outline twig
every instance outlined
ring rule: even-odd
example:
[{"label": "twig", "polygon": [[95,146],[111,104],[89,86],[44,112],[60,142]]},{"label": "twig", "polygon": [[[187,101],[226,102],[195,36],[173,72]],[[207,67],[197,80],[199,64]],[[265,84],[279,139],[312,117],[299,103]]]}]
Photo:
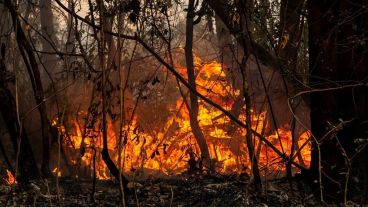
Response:
[{"label": "twig", "polygon": [[137,207],[140,207],[140,204],[138,199],[136,187],[135,178],[135,171],[133,174],[133,185],[135,198]]},{"label": "twig", "polygon": [[290,99],[294,99],[299,96],[310,93],[325,92],[329,91],[340,90],[349,88],[362,87],[368,87],[368,84],[366,83],[356,83],[358,84],[343,85],[338,87],[322,88],[318,89],[314,89],[303,91],[300,92],[289,98]]},{"label": "twig", "polygon": [[[60,131],[58,134],[57,140],[58,138],[58,148],[57,163],[56,180],[57,197],[60,204],[60,197],[59,180],[59,172],[61,172],[60,169],[60,162],[61,146],[61,142]],[[64,107],[61,118],[62,122],[60,123],[63,123],[65,111],[66,109],[65,105]]]},{"label": "twig", "polygon": [[174,187],[170,186],[171,194],[170,207],[172,206],[174,195],[173,188]]},{"label": "twig", "polygon": [[94,197],[96,189],[96,149],[93,147],[90,148],[93,150],[93,182],[92,186],[91,199],[94,203],[95,200]]}]

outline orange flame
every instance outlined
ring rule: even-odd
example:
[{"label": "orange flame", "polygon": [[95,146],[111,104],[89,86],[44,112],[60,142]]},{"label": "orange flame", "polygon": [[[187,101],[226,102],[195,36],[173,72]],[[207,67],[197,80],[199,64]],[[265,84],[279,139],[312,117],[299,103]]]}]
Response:
[{"label": "orange flame", "polygon": [[62,176],[61,172],[57,167],[53,169],[52,172],[55,176],[60,177]]},{"label": "orange flame", "polygon": [[6,184],[9,185],[13,185],[17,183],[15,178],[12,173],[8,170],[6,170],[7,172],[7,178],[5,180]]},{"label": "orange flame", "polygon": [[[120,155],[123,161],[121,167],[124,172],[135,170],[151,170],[169,175],[182,173],[188,168],[189,152],[201,154],[190,128],[189,112],[183,104],[183,99],[179,98],[174,106],[169,106],[176,114],[169,118],[163,128],[159,131],[145,131],[139,122],[139,118],[135,116],[130,126],[124,126],[122,130],[123,137],[121,141],[115,132],[111,119],[107,123],[109,152],[116,164],[119,156],[118,149],[119,142],[122,147]],[[246,129],[238,129],[229,135],[228,128],[231,123],[229,119],[216,109],[200,101],[198,120],[207,142],[211,157],[217,160],[216,169],[219,173],[249,172],[250,165],[245,141]],[[229,110],[240,92],[234,89],[227,83],[225,74],[220,63],[214,62],[203,64],[197,57],[195,63],[197,71],[197,90],[225,108]],[[100,132],[95,133],[94,136],[88,136],[83,139],[81,127],[76,120],[72,120],[74,130],[71,135],[71,145],[80,150],[82,139],[86,147],[85,153],[81,160],[82,164],[93,171],[93,159],[96,163],[96,175],[98,179],[110,179],[111,176],[99,153],[102,149],[102,136]],[[276,170],[285,170],[285,165],[274,151],[256,139],[254,145],[259,164],[261,169]],[[291,154],[292,135],[286,126],[266,138],[279,149],[284,149],[287,155]],[[309,132],[305,132],[298,138],[297,145],[306,147],[297,150],[297,162],[308,166],[310,162],[310,145],[303,143],[308,142]],[[258,115],[252,111],[252,128],[261,133],[264,127],[266,111]],[[178,67],[178,71],[184,76],[186,71],[185,67]],[[239,119],[245,123],[245,115],[240,115]],[[64,132],[65,128],[58,129]],[[91,148],[96,149],[95,153]],[[58,174],[62,172],[56,170]]]}]

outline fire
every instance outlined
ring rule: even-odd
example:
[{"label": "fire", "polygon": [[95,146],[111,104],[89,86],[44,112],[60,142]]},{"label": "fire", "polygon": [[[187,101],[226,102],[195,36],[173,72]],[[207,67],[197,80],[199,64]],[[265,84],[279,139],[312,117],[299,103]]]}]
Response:
[{"label": "fire", "polygon": [[[188,167],[189,155],[192,151],[197,156],[201,153],[190,129],[189,112],[183,103],[183,99],[179,98],[174,106],[168,106],[174,113],[167,121],[162,129],[158,131],[147,130],[140,122],[139,117],[135,116],[130,125],[123,126],[121,139],[119,139],[120,132],[116,131],[111,120],[107,120],[108,144],[110,155],[117,164],[119,156],[118,149],[121,145],[120,156],[122,161],[121,168],[124,172],[142,172],[152,170],[151,172],[159,172],[169,175],[174,175],[184,172]],[[218,173],[249,172],[250,167],[245,140],[246,129],[237,129],[233,132],[229,133],[230,120],[216,109],[200,101],[198,118],[200,126],[205,136],[211,156],[216,162],[216,169]],[[230,84],[226,81],[226,77],[221,65],[216,62],[204,63],[198,58],[194,58],[197,71],[197,90],[202,94],[210,98],[227,110],[230,110],[235,98],[240,92],[232,88]],[[110,174],[100,155],[102,148],[102,133],[98,129],[86,132],[85,138],[83,138],[83,129],[77,119],[71,120],[73,130],[70,134],[69,147],[80,150],[81,146],[85,147],[81,163],[89,169],[91,174],[94,170],[98,179],[111,179]],[[285,170],[285,164],[277,154],[254,137],[254,143],[256,155],[259,161],[260,169],[277,170]],[[278,129],[278,132],[265,137],[279,149],[289,156],[291,152],[292,138],[291,131],[286,127]],[[309,137],[309,132],[305,132],[298,138],[297,145],[304,148],[294,150],[296,161],[304,165],[308,166],[310,162],[310,144],[305,145]],[[261,134],[265,124],[265,112],[258,114],[252,111],[252,128]],[[177,67],[179,72],[185,77],[186,71],[185,67]],[[244,111],[239,119],[245,123]],[[63,126],[58,129],[64,134],[66,130]],[[54,173],[62,175],[60,171],[56,168]],[[76,157],[72,162],[77,163]],[[95,163],[96,169],[92,169]]]},{"label": "fire", "polygon": [[62,175],[61,176],[61,172],[56,166],[56,169],[55,167],[53,171],[52,169],[52,173],[56,176],[61,177]]},{"label": "fire", "polygon": [[7,172],[7,178],[5,178],[5,181],[7,185],[13,185],[17,183],[15,178],[12,173],[8,170],[6,170]]}]

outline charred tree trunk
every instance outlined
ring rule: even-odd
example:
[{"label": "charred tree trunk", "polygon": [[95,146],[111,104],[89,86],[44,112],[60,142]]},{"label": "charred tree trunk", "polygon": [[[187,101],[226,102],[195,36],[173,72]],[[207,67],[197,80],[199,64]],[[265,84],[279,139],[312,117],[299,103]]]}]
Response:
[{"label": "charred tree trunk", "polygon": [[11,0],[5,0],[4,2],[6,7],[9,9],[13,22],[14,30],[16,34],[17,43],[28,73],[30,77],[35,98],[38,109],[40,114],[41,122],[43,152],[42,167],[42,172],[45,177],[52,176],[49,166],[50,154],[50,123],[48,119],[47,114],[46,106],[44,100],[44,93],[38,65],[31,46],[25,35],[18,18],[16,9],[13,4]]},{"label": "charred tree trunk", "polygon": [[41,32],[42,36],[41,39],[42,47],[43,51],[48,53],[42,54],[42,64],[45,69],[40,71],[41,78],[46,92],[50,85],[50,80],[51,76],[47,77],[45,73],[53,74],[57,72],[55,69],[55,65],[57,64],[56,59],[56,55],[51,53],[55,52],[56,42],[56,36],[54,30],[54,26],[53,15],[51,5],[51,0],[40,0],[40,14]]},{"label": "charred tree trunk", "polygon": [[[74,17],[69,13],[68,12],[67,21],[67,29],[68,33],[67,34],[67,41],[65,45],[65,52],[69,54],[73,54],[75,51],[75,42],[76,42],[74,24],[75,24]],[[65,57],[66,59],[65,61],[67,70],[70,70],[72,65],[71,64],[77,59],[74,57]],[[68,8],[72,11],[74,11],[75,4],[74,1],[69,1],[68,4]]]},{"label": "charred tree trunk", "polygon": [[[341,89],[311,94],[311,109],[312,131],[316,138],[312,148],[312,158],[310,170],[312,182],[321,178],[322,183],[318,186],[323,188],[320,193],[323,199],[341,202],[350,199],[363,203],[367,203],[368,169],[367,161],[368,157],[367,143],[368,131],[368,93],[366,85],[368,68],[368,50],[366,41],[368,28],[367,13],[368,2],[364,0],[355,1],[341,0],[328,1],[324,0],[308,0],[310,69],[312,77],[319,77],[327,81],[321,84],[320,80],[311,80],[311,84],[318,84],[319,88],[339,87]],[[348,86],[357,83],[365,83],[361,86],[353,87]]]},{"label": "charred tree trunk", "polygon": [[[41,41],[43,50],[50,53],[54,51],[53,44],[55,44],[55,36],[53,27],[54,27],[53,19],[53,15],[51,7],[51,0],[40,0],[41,32],[43,36]],[[50,144],[51,140],[49,132],[50,128],[49,122],[46,114],[41,115],[42,125],[43,150],[41,167],[42,173],[46,176],[51,175],[51,172],[49,168],[50,152]],[[42,63],[47,73],[54,68],[56,63],[55,60],[55,55],[51,54],[43,54]],[[41,69],[40,74],[40,79],[43,83],[42,92],[44,87],[47,91],[49,85],[49,81],[45,81],[50,77],[46,78],[45,79]],[[40,113],[46,113],[46,108],[45,110]],[[47,104],[44,104],[45,109]]]},{"label": "charred tree trunk", "polygon": [[[19,169],[19,172],[17,176],[17,180],[22,184],[30,180],[39,178],[39,173],[32,149],[26,132],[22,125],[20,127],[17,117],[16,104],[11,92],[7,87],[7,71],[4,63],[5,51],[2,52],[0,59],[0,112],[2,116],[5,123],[6,128],[10,136],[11,142],[13,146],[14,154],[18,155],[17,169]],[[11,164],[6,155],[5,149],[2,147],[1,151],[4,153],[4,158],[9,166],[11,168]],[[11,169],[11,170],[14,175],[15,172],[15,168]]]},{"label": "charred tree trunk", "polygon": [[[196,94],[190,91],[190,107],[189,111],[190,121],[190,125],[194,136],[200,148],[201,152],[201,157],[207,167],[211,169],[211,165],[209,149],[202,131],[199,125],[198,118],[199,107],[198,102],[198,98]],[[193,20],[195,16],[194,5],[194,0],[189,0],[187,17],[186,24],[186,36],[185,53],[187,69],[188,78],[188,82],[194,90],[196,90],[196,86],[194,69],[193,56],[192,47],[193,49]]]},{"label": "charred tree trunk", "polygon": [[[14,149],[16,149],[15,154],[19,153],[18,167],[19,171],[19,175],[17,177],[18,182],[23,183],[33,179],[40,179],[39,175],[36,162],[34,158],[34,155],[30,145],[30,143],[26,133],[25,129],[18,124],[16,116],[15,102],[9,90],[5,89],[7,88],[0,87],[0,108],[5,124],[10,136]],[[20,141],[20,147],[18,153],[18,145]]]}]

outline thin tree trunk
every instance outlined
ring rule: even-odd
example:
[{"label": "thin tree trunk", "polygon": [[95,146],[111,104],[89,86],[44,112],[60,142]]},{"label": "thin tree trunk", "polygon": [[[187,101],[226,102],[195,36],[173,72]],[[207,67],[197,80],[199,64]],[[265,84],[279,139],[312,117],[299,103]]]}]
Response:
[{"label": "thin tree trunk", "polygon": [[[198,102],[198,98],[194,92],[190,92],[190,107],[189,111],[190,121],[190,125],[194,136],[198,144],[201,151],[201,157],[205,165],[211,169],[211,163],[210,159],[211,159],[208,147],[202,131],[199,125],[198,118],[199,107]],[[186,36],[185,53],[187,69],[188,78],[188,82],[194,90],[196,90],[196,86],[194,69],[193,56],[192,47],[193,49],[193,20],[195,15],[194,6],[194,0],[189,0],[187,17],[186,26]]]},{"label": "thin tree trunk", "polygon": [[17,14],[16,10],[11,0],[5,0],[4,2],[6,7],[8,8],[12,17],[14,29],[16,33],[16,37],[19,49],[22,56],[27,69],[27,71],[31,80],[33,92],[40,115],[41,120],[42,140],[43,149],[42,158],[43,156],[41,170],[44,176],[48,177],[52,175],[49,167],[50,153],[50,123],[48,119],[47,114],[46,106],[44,100],[44,94],[43,87],[39,70],[38,65],[31,46],[22,28],[19,20]]},{"label": "thin tree trunk", "polygon": [[[107,127],[106,122],[107,122],[106,111],[107,102],[106,95],[106,90],[107,74],[105,69],[104,52],[104,47],[105,43],[104,36],[104,30],[103,32],[104,25],[102,24],[102,28],[100,32],[99,51],[100,65],[102,72],[102,128],[103,148],[101,153],[104,161],[106,165],[111,173],[119,182],[122,181],[125,193],[129,192],[127,187],[128,181],[120,172],[111,158],[109,154],[108,145]],[[99,10],[100,14],[101,22],[104,22],[103,17],[103,1],[99,1]]]},{"label": "thin tree trunk", "polygon": [[15,115],[16,114],[15,103],[14,99],[11,94],[7,89],[0,87],[0,109],[7,129],[10,135],[11,140],[13,144],[13,148],[17,149],[15,152],[16,155],[18,152],[18,145],[20,141],[20,143],[18,164],[19,174],[17,177],[18,182],[24,183],[30,180],[35,179],[40,179],[39,175],[36,162],[34,158],[34,155],[30,145],[30,143],[24,128],[18,125],[17,119]]},{"label": "thin tree trunk", "polygon": [[[18,182],[24,183],[32,179],[39,179],[39,174],[37,166],[32,149],[25,130],[22,125],[20,127],[16,114],[17,114],[15,101],[10,91],[7,87],[7,84],[5,79],[7,75],[5,74],[8,72],[5,65],[5,54],[1,54],[0,61],[0,112],[2,116],[5,123],[6,128],[10,136],[11,142],[13,146],[14,154],[19,155],[18,163],[16,168],[19,169],[19,173],[17,177]],[[1,143],[1,150],[3,154],[4,158],[9,166],[10,171],[14,174],[16,173],[9,160],[4,149]]]},{"label": "thin tree trunk", "polygon": [[[51,53],[55,51],[54,47],[56,46],[56,38],[54,30],[54,26],[53,15],[51,5],[51,0],[40,0],[40,15],[41,29],[41,33],[43,37],[41,37],[42,48],[44,52]],[[56,55],[52,54],[42,54],[42,63],[47,71],[50,72],[54,69],[57,62],[56,61]],[[40,72],[43,83],[46,90],[49,86],[49,82],[45,75],[43,70],[40,71]]]},{"label": "thin tree trunk", "polygon": [[[51,52],[55,51],[51,45],[55,43],[55,39],[53,15],[51,7],[51,0],[40,0],[40,12],[41,28],[41,32],[43,36],[41,40],[43,51],[47,52]],[[43,54],[41,60],[45,70],[40,70],[40,77],[44,88],[48,89],[50,84],[49,78],[52,78],[46,76],[45,72],[50,74],[50,71],[54,69],[56,64],[55,60],[56,56],[52,54]],[[41,169],[43,174],[46,176],[51,175],[51,172],[49,168],[50,156],[50,145],[51,139],[49,135],[47,135],[42,137],[43,149]],[[45,117],[41,119],[48,120],[47,115],[42,115]],[[45,125],[49,124],[45,121],[42,125],[43,129]],[[45,131],[43,134],[50,133]],[[46,103],[45,106],[46,109]]]}]

